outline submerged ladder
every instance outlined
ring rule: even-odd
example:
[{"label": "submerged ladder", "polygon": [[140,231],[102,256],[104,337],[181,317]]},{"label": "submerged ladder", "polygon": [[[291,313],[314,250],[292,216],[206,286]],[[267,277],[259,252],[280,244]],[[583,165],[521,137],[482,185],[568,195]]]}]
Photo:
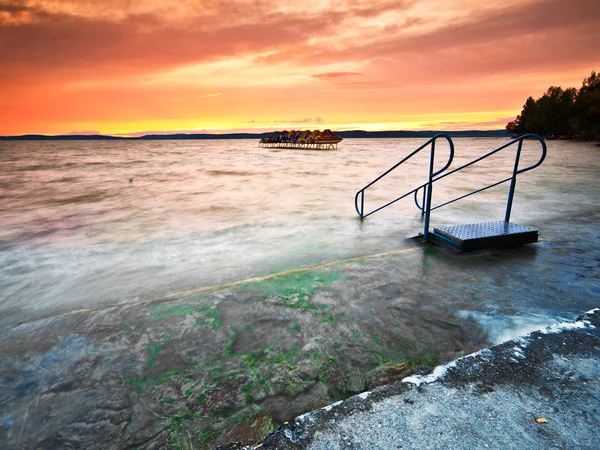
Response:
[{"label": "submerged ladder", "polygon": [[[359,216],[363,219],[412,194],[414,195],[414,201],[424,217],[424,226],[423,239],[461,251],[470,251],[490,248],[509,247],[538,242],[538,231],[533,228],[511,223],[510,218],[516,185],[517,175],[533,169],[541,165],[546,156],[547,150],[546,143],[540,136],[532,134],[523,135],[455,169],[445,172],[452,162],[454,155],[454,143],[448,135],[442,133],[435,136],[357,192],[355,196],[355,208]],[[513,145],[517,145],[516,153],[512,175],[504,179],[450,200],[434,207],[431,206],[432,198],[433,184],[442,179],[481,161],[496,153]],[[429,232],[430,217],[432,211],[485,190],[509,181],[510,184],[504,220],[471,224],[438,227]],[[375,209],[365,214],[364,209],[365,191],[373,185],[426,147],[430,147],[430,155],[428,181],[382,206]],[[541,145],[541,157],[535,164],[519,170],[519,163],[524,139],[536,139]],[[449,153],[448,162],[440,169],[434,172],[434,162],[436,141],[442,138],[447,140],[449,147]],[[420,203],[418,197],[422,189],[422,202]]]}]

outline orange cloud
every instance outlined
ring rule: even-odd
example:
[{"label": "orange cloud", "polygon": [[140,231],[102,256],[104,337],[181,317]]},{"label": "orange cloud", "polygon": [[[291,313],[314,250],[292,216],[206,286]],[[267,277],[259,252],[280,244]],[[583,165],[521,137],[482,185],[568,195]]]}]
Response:
[{"label": "orange cloud", "polygon": [[357,76],[360,76],[361,74],[357,72],[328,72],[326,73],[314,74],[313,77],[323,80],[335,80],[341,78],[345,78]]},{"label": "orange cloud", "polygon": [[[423,123],[457,127],[489,124],[492,112],[518,113],[527,95],[540,95],[549,85],[578,86],[582,78],[600,67],[600,3],[596,0],[507,0],[501,5],[462,0],[382,1],[343,0],[331,6],[316,0],[311,0],[302,8],[283,2],[262,0],[221,2],[141,2],[65,0],[5,0],[0,6],[0,134],[40,132],[64,133],[76,129],[91,129],[109,133],[125,133],[146,129],[224,129],[245,128],[251,116],[257,127],[274,126],[281,117],[314,117],[314,110],[328,119],[328,126],[421,127]],[[446,115],[480,114],[455,124]],[[433,120],[409,119],[416,115],[426,115]]]},{"label": "orange cloud", "polygon": [[308,117],[310,118],[297,119],[287,120],[289,119],[275,120],[272,122],[276,123],[280,123],[299,124],[309,124],[313,123],[317,124],[321,124],[325,122],[321,117],[314,117],[316,118]]}]

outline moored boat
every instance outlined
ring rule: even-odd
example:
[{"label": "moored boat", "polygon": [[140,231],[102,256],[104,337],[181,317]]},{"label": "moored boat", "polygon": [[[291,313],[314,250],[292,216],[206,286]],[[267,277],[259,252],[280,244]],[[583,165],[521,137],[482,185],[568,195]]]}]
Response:
[{"label": "moored boat", "polygon": [[307,130],[275,131],[269,136],[261,139],[259,142],[259,147],[276,148],[304,149],[323,150],[332,150],[337,149],[337,144],[343,140],[343,138],[333,133],[328,128],[322,132],[319,130]]}]

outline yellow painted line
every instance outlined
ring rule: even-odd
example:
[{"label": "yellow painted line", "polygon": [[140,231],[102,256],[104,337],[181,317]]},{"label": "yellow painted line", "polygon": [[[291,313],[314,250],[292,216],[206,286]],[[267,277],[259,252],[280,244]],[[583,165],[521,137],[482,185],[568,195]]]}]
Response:
[{"label": "yellow painted line", "polygon": [[175,293],[164,296],[147,299],[134,303],[129,303],[126,305],[136,304],[145,302],[165,300],[179,298],[207,291],[214,291],[226,289],[240,285],[250,283],[258,283],[270,279],[297,273],[302,273],[329,267],[336,265],[375,258],[388,256],[411,252],[415,248],[407,248],[409,249],[395,250],[372,255],[361,256],[352,258],[325,263],[314,266],[292,269],[267,275],[260,277],[256,277],[243,280],[189,290]]},{"label": "yellow painted line", "polygon": [[413,252],[416,248],[405,248],[407,249],[394,250],[372,255],[367,255],[329,262],[307,267],[292,269],[263,276],[225,283],[217,285],[207,286],[195,289],[183,291],[159,297],[154,297],[140,300],[133,302],[129,302],[116,305],[109,305],[101,307],[78,309],[55,315],[18,323],[17,327],[26,323],[31,323],[36,321],[68,316],[74,314],[93,311],[112,309],[134,306],[155,301],[173,300],[200,293],[210,291],[218,291],[249,283],[256,283],[282,276],[298,273],[302,273],[338,265],[359,261]]}]

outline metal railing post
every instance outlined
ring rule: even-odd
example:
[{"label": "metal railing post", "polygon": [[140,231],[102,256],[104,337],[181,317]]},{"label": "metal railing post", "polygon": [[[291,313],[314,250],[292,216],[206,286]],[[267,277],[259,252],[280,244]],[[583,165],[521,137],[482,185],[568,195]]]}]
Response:
[{"label": "metal railing post", "polygon": [[[424,215],[424,206],[419,205],[417,198],[419,189],[423,188],[423,202],[425,203],[428,194],[430,196],[432,179],[446,170],[452,162],[454,154],[454,145],[450,137],[446,134],[436,134],[436,135],[404,158],[400,161],[361,189],[355,193],[355,209],[357,213],[361,218],[365,218],[372,214],[385,208],[411,194],[414,194],[414,200],[417,207],[421,210]],[[373,185],[406,161],[430,145],[432,148],[432,152],[430,163],[430,167],[429,182],[420,186],[389,202],[365,214],[364,211],[364,198],[366,189]],[[443,167],[436,172],[433,172],[434,160],[433,162],[435,146],[434,141],[441,137],[445,138],[448,142],[449,146],[449,155],[448,160]],[[431,206],[431,197],[429,197],[429,206]],[[361,195],[360,204],[359,208],[359,195]]]},{"label": "metal railing post", "polygon": [[[432,138],[360,190],[355,194],[355,208],[359,216],[363,219],[376,212],[393,204],[409,195],[414,194],[414,202],[424,218],[424,240],[429,240],[429,229],[431,212],[444,206],[507,182],[511,180],[505,216],[505,222],[509,223],[516,185],[516,179],[517,175],[534,169],[542,164],[547,154],[547,147],[545,141],[540,136],[533,134],[524,135],[509,142],[477,158],[450,171],[443,173],[451,164],[454,156],[454,145],[450,137],[444,134],[438,134]],[[432,207],[432,184],[446,177],[475,164],[480,161],[518,142],[518,146],[512,175],[504,179]],[[365,190],[410,158],[431,144],[429,175],[427,182],[413,189],[391,201],[365,214],[364,212]],[[523,141],[530,138],[535,139],[541,144],[541,156],[537,162],[527,167],[519,169],[520,157],[523,147]],[[444,137],[449,142],[449,159],[442,168],[434,172],[435,154],[435,140],[440,137]],[[419,189],[423,189],[423,205],[418,204]],[[359,194],[361,195],[360,210],[358,199]]]},{"label": "metal railing post", "polygon": [[360,214],[361,220],[364,218],[364,191],[365,190],[361,191],[361,210]]},{"label": "metal railing post", "polygon": [[513,172],[513,174],[510,185],[505,216],[504,221],[508,223],[510,219],[514,194],[516,187],[516,177],[518,170],[518,168],[523,141],[523,139],[520,139],[518,144],[515,161]]},{"label": "metal railing post", "polygon": [[424,206],[425,214],[424,233],[423,233],[425,242],[429,240],[429,229],[430,215],[432,192],[432,183],[434,162],[435,152],[435,138],[431,143],[430,165],[429,169],[428,182],[426,190],[426,203]]}]

